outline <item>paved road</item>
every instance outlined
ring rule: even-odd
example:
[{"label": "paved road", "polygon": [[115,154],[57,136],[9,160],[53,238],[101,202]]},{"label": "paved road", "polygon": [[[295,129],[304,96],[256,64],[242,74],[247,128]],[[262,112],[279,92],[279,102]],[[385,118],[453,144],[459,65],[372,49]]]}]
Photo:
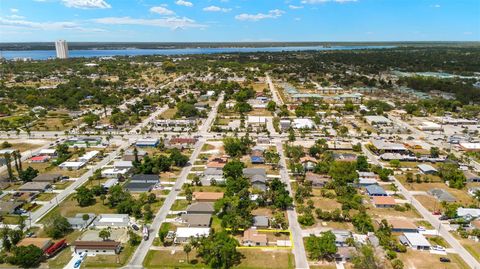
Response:
[{"label": "paved road", "polygon": [[209,129],[215,119],[217,115],[219,105],[223,102],[224,98],[224,93],[222,93],[219,97],[217,101],[214,105],[207,118],[201,126],[200,125],[199,132],[200,134],[204,135],[208,134]]},{"label": "paved road", "polygon": [[271,92],[273,101],[277,103],[279,106],[284,104],[283,100],[280,98],[279,94],[274,85],[269,75],[266,72],[266,80],[268,85]]},{"label": "paved road", "polygon": [[[66,198],[73,193],[77,188],[81,186],[87,181],[90,176],[92,176],[95,170],[99,169],[110,162],[117,156],[119,155],[121,150],[126,148],[130,145],[130,141],[123,141],[116,150],[107,155],[102,161],[100,161],[74,182],[54,198],[37,210],[30,215],[30,219],[32,220],[32,224],[36,223],[45,215]],[[29,225],[31,223],[26,223]]]},{"label": "paved road", "polygon": [[150,123],[153,123],[159,115],[160,115],[167,110],[168,110],[168,105],[165,105],[156,111],[150,114],[148,118],[140,123],[135,128],[131,129],[130,134],[136,134],[140,133],[140,131]]},{"label": "paved road", "polygon": [[[125,268],[143,268],[142,264],[144,259],[153,243],[154,238],[156,237],[161,225],[165,220],[182,187],[186,180],[189,173],[192,168],[192,164],[183,169],[176,182],[174,186],[166,198],[161,208],[158,212],[149,228],[150,236],[148,240],[143,240],[136,250],[131,259],[129,263]],[[194,163],[200,153],[204,143],[205,143],[205,140],[199,140],[195,146],[194,152],[192,154],[190,158],[190,164]]]},{"label": "paved road", "polygon": [[[294,207],[287,210],[288,219],[290,232],[292,233],[292,237],[294,246],[293,251],[295,258],[295,268],[299,269],[304,268],[309,268],[309,266],[303,242],[302,230],[297,220],[297,214]],[[287,189],[293,197],[293,194],[290,182],[290,178],[287,169],[286,161],[283,149],[282,141],[277,141],[275,142],[277,150],[280,156],[280,164],[281,166],[280,171],[280,175],[283,182],[287,185]]]},{"label": "paved road", "polygon": [[[394,182],[398,187],[399,191],[405,198],[405,199],[410,201],[411,203],[422,216],[426,220],[431,223],[433,227],[436,227],[440,235],[448,242],[455,252],[459,254],[462,259],[472,268],[476,269],[480,269],[480,264],[451,234],[446,226],[439,221],[438,217],[433,215],[416,199],[414,195],[403,186],[394,176],[390,176],[390,180]],[[364,153],[371,162],[377,165],[383,165],[362,143],[362,149]]]}]

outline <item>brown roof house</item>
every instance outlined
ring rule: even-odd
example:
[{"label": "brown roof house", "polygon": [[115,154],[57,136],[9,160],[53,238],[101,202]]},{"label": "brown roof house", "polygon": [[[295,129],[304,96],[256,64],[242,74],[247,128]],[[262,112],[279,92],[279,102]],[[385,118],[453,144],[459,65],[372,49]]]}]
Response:
[{"label": "brown roof house", "polygon": [[373,204],[378,208],[393,208],[396,204],[395,199],[391,196],[373,196],[372,199]]},{"label": "brown roof house", "polygon": [[43,250],[44,251],[48,249],[53,243],[51,239],[52,238],[23,238],[17,245],[18,247],[22,246],[26,246],[33,245]]},{"label": "brown roof house", "polygon": [[311,181],[312,183],[312,187],[315,188],[321,188],[325,186],[331,179],[331,177],[327,175],[322,175],[311,172],[307,172],[305,175],[305,180],[307,181]]},{"label": "brown roof house", "polygon": [[418,229],[416,225],[412,222],[408,220],[400,219],[389,219],[388,222],[391,226],[392,228],[392,232],[407,233],[417,233],[418,231]]},{"label": "brown roof house", "polygon": [[268,239],[266,234],[259,234],[255,228],[251,228],[244,231],[242,242],[241,242],[243,246],[250,246],[248,247],[255,246],[267,246],[268,244]]},{"label": "brown roof house", "polygon": [[73,244],[74,252],[78,254],[79,253],[85,253],[89,256],[98,255],[98,254],[107,255],[112,255],[117,254],[121,251],[121,246],[120,242],[114,241],[75,241]]},{"label": "brown roof house", "polygon": [[215,202],[220,199],[223,198],[224,194],[223,192],[193,192],[193,198],[198,202]]}]

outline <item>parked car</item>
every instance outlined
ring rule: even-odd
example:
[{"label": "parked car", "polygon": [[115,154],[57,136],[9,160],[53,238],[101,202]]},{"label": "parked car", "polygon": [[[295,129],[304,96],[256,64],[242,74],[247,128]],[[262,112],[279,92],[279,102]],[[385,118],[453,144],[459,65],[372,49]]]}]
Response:
[{"label": "parked car", "polygon": [[417,229],[419,231],[426,231],[426,228],[422,226],[418,226]]},{"label": "parked car", "polygon": [[80,259],[76,261],[74,265],[74,268],[79,268],[81,264],[82,260]]},{"label": "parked car", "polygon": [[139,229],[139,228],[136,224],[132,224],[132,228],[136,231],[140,230]]},{"label": "parked car", "polygon": [[445,251],[445,248],[441,246],[437,245],[433,245],[435,246],[432,246],[432,250],[439,251]]},{"label": "parked car", "polygon": [[450,262],[452,261],[448,258],[444,257],[440,257],[439,259],[440,261],[445,263]]}]

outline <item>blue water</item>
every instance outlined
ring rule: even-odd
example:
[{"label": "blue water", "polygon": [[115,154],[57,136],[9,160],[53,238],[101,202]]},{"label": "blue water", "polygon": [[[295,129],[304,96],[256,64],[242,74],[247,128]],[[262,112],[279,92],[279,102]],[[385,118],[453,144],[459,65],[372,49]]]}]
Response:
[{"label": "blue water", "polygon": [[[340,46],[328,47],[328,48],[320,46],[299,46],[295,47],[271,47],[249,48],[193,48],[171,49],[129,49],[107,50],[73,50],[69,51],[69,57],[83,57],[87,58],[98,57],[121,56],[157,55],[176,55],[199,54],[229,53],[250,52],[271,52],[294,51],[303,51],[312,50],[319,51],[340,50],[377,49],[392,48],[395,46]],[[21,51],[1,51],[1,55],[6,59],[23,58],[30,58],[34,60],[44,60],[56,57],[55,50],[25,50]]]}]

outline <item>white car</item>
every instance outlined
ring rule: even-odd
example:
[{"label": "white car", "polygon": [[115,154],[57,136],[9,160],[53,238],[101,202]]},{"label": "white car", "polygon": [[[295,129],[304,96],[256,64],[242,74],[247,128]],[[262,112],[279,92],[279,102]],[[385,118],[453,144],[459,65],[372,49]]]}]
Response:
[{"label": "white car", "polygon": [[426,228],[422,226],[419,226],[417,227],[418,231],[426,231]]},{"label": "white car", "polygon": [[434,245],[433,247],[432,245],[432,250],[438,251],[442,251],[443,252],[447,250],[443,247],[438,245]]}]

